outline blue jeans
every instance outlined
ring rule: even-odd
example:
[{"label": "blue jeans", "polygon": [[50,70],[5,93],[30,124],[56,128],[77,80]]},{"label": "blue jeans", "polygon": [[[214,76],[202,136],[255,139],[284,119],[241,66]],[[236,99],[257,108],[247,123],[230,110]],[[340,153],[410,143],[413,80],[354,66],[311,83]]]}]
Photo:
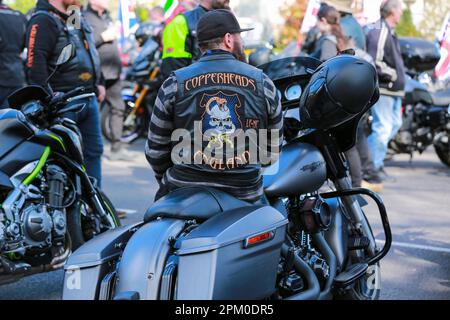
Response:
[{"label": "blue jeans", "polygon": [[379,100],[371,109],[371,113],[373,118],[372,127],[372,133],[368,138],[369,148],[372,154],[374,165],[377,170],[383,167],[384,159],[386,155],[389,141],[396,135],[402,124],[401,99],[400,97],[396,97],[381,95]]},{"label": "blue jeans", "polygon": [[85,164],[88,175],[94,177],[97,181],[99,187],[101,187],[101,159],[103,152],[103,143],[100,124],[100,114],[98,102],[95,97],[83,100],[77,100],[73,102],[75,104],[86,103],[86,105],[82,111],[78,113],[69,113],[64,116],[76,122],[81,132],[83,140],[83,148]]}]

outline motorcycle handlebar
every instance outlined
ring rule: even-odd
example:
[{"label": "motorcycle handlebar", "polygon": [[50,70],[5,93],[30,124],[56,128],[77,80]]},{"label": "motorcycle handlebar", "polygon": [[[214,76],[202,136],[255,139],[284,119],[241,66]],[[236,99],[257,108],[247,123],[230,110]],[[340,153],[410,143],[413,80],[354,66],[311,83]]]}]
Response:
[{"label": "motorcycle handlebar", "polygon": [[61,103],[66,102],[68,102],[69,99],[79,95],[85,92],[86,91],[85,87],[78,87],[60,96],[57,96],[52,99],[49,104],[49,106],[54,107]]}]

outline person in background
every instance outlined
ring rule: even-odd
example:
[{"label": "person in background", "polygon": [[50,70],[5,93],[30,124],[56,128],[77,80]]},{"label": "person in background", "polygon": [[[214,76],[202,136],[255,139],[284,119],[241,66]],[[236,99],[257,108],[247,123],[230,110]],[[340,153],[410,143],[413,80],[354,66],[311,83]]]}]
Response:
[{"label": "person in background", "polygon": [[[78,100],[77,103],[84,102],[87,106],[78,114],[71,113],[64,115],[76,122],[82,134],[86,169],[89,175],[95,178],[99,187],[101,187],[101,159],[103,151],[103,143],[100,126],[99,106],[97,102],[102,102],[105,96],[105,89],[100,67],[100,61],[92,34],[92,30],[80,13],[79,0],[38,0],[35,12],[28,23],[26,42],[28,51],[26,64],[28,83],[47,87],[47,79],[54,72],[49,82],[54,92],[67,92],[81,86],[85,87],[87,92],[95,92],[97,97],[86,98],[85,100]],[[72,59],[55,71],[57,59],[62,49],[69,44],[73,44],[76,53]]]},{"label": "person in background", "polygon": [[353,45],[362,50],[366,50],[366,43],[364,31],[360,24],[358,22],[353,15],[353,6],[354,0],[326,0],[327,4],[332,6],[338,10],[341,17],[340,22],[343,32],[352,43]]},{"label": "person in background", "polygon": [[109,0],[89,0],[88,4],[84,13],[85,18],[92,28],[95,45],[99,54],[102,72],[105,80],[106,93],[105,100],[111,109],[110,125],[111,129],[111,150],[108,158],[111,160],[130,160],[134,157],[126,151],[121,143],[125,106],[121,95],[122,85],[120,78],[121,72],[121,62],[117,40],[117,32],[108,10]]},{"label": "person in background", "polygon": [[194,9],[180,14],[174,18],[171,22],[167,24],[163,32],[163,51],[161,69],[161,73],[158,82],[162,83],[173,71],[189,65],[200,57],[201,53],[197,42],[196,29],[199,19],[207,12],[214,9],[229,9],[229,0],[200,0],[198,6]]},{"label": "person in background", "polygon": [[25,45],[26,25],[27,21],[25,16],[21,13],[3,4],[1,0],[0,1],[0,109],[8,106],[6,99],[11,93],[20,88],[25,84],[25,78],[23,62],[21,56],[20,56],[24,49]]},{"label": "person in background", "polygon": [[[317,49],[316,46],[318,42],[322,35],[320,30],[319,29],[318,24],[319,20],[317,20],[316,25],[311,28],[307,33],[306,36],[301,45],[301,51],[309,55],[310,55]],[[322,7],[327,6],[328,5],[324,2],[320,3],[319,12]]]},{"label": "person in background", "polygon": [[402,125],[401,100],[404,95],[405,79],[405,70],[402,58],[398,39],[394,32],[393,28],[398,24],[403,12],[402,3],[400,0],[385,0],[381,5],[380,12],[382,18],[368,28],[366,43],[368,52],[374,60],[378,72],[380,91],[380,99],[371,109],[373,119],[372,126],[372,132],[368,140],[370,149],[372,153],[376,170],[383,172],[384,162],[389,142],[395,135]]},{"label": "person in background", "polygon": [[317,27],[321,34],[320,38],[317,41],[314,52],[310,55],[320,60],[324,61],[337,55],[341,51],[348,49],[349,45],[348,38],[344,34],[340,22],[340,14],[334,7],[327,5],[322,5],[318,12],[317,19],[318,17]]},{"label": "person in background", "polygon": [[152,35],[154,39],[156,39],[162,51],[162,35],[164,28],[165,19],[164,14],[164,9],[160,6],[156,6],[149,10],[149,16],[148,21],[153,27]]},{"label": "person in background", "polygon": [[164,14],[164,9],[160,6],[156,6],[152,8],[149,11],[148,21],[151,23],[164,23],[165,19]]}]

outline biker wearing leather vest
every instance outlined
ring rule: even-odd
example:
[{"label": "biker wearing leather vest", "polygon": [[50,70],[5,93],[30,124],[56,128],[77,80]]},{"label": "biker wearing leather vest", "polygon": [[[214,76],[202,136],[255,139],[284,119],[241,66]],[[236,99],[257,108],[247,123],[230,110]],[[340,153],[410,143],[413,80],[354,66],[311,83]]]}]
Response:
[{"label": "biker wearing leather vest", "polygon": [[78,86],[84,86],[89,90],[96,91],[96,85],[101,84],[101,77],[100,60],[95,45],[92,29],[84,19],[78,19],[58,10],[49,3],[48,0],[39,0],[37,4],[36,10],[29,22],[27,35],[28,43],[28,57],[27,61],[28,79],[30,83],[45,85],[45,81],[54,69],[56,64],[56,61],[63,47],[71,42],[75,47],[76,53],[73,59],[59,68],[50,80],[53,91],[66,92]]},{"label": "biker wearing leather vest", "polygon": [[[243,62],[245,60],[240,33],[247,30],[241,29],[234,15],[229,10],[215,10],[207,13],[200,19],[197,30],[200,47],[204,53],[199,61],[190,66],[176,71],[164,82],[158,94],[151,120],[148,139],[146,146],[146,156],[155,173],[160,186],[156,199],[177,188],[196,185],[215,187],[231,194],[240,199],[253,202],[260,200],[263,195],[261,166],[273,163],[277,158],[282,139],[281,131],[282,121],[280,98],[274,84],[262,71]],[[252,139],[252,133],[259,134],[263,132],[269,133],[265,142],[262,136]],[[262,152],[268,155],[269,162],[262,161]],[[244,134],[248,139],[241,139]]]},{"label": "biker wearing leather vest", "polygon": [[163,51],[161,69],[161,73],[159,79],[159,84],[166,80],[170,73],[176,70],[187,66],[200,58],[201,53],[198,47],[196,29],[199,20],[207,11],[215,9],[229,9],[229,0],[201,0],[196,8],[190,11],[185,12],[177,16],[165,26],[163,33]]},{"label": "biker wearing leather vest", "polygon": [[[47,88],[47,78],[55,69],[57,59],[63,47],[70,43],[74,45],[76,53],[70,61],[59,67],[49,82],[54,92],[66,92],[81,86],[85,87],[88,92],[96,92],[99,101],[103,100],[105,90],[103,86],[104,81],[101,73],[100,62],[93,37],[92,30],[80,13],[77,0],[38,0],[35,12],[28,23],[27,38],[26,42],[28,51],[26,64],[28,81],[31,84],[36,84]],[[97,99],[93,98],[89,98],[76,103],[85,102],[86,106],[82,111],[76,114],[71,113],[65,116],[77,122],[83,137],[85,161],[87,173],[96,179],[100,187],[101,183],[101,156],[103,152],[103,144],[100,127],[99,109]]]}]

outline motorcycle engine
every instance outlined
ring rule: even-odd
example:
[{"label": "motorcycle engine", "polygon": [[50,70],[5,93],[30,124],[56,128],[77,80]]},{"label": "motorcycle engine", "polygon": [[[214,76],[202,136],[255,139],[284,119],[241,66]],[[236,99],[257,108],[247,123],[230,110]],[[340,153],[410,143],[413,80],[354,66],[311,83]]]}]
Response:
[{"label": "motorcycle engine", "polygon": [[31,203],[24,208],[22,215],[22,228],[25,246],[29,248],[43,248],[54,245],[55,246],[59,246],[63,245],[67,227],[65,210],[51,209],[47,204],[43,203],[39,204]]},{"label": "motorcycle engine", "polygon": [[300,199],[296,198],[290,199],[287,206],[290,222],[288,232],[291,235],[294,245],[291,252],[280,262],[278,273],[278,285],[280,296],[289,296],[305,289],[302,277],[293,269],[293,259],[292,255],[296,255],[306,262],[315,274],[320,283],[324,283],[330,277],[330,267],[325,258],[314,246],[312,242],[311,234],[325,230],[327,230],[331,222],[331,214],[328,206],[320,196],[313,196]]},{"label": "motorcycle engine", "polygon": [[19,218],[18,220],[9,222],[4,221],[2,231],[0,234],[2,241],[2,248],[6,251],[24,254],[26,250],[40,251],[49,247],[56,246],[63,246],[67,229],[66,214],[63,204],[64,195],[67,182],[67,177],[63,170],[57,166],[53,165],[49,165],[46,169],[46,175],[40,175],[36,181],[40,183],[38,188],[36,185],[29,185],[22,197],[21,203],[23,203],[22,207],[16,207],[16,213]]},{"label": "motorcycle engine", "polygon": [[42,248],[51,245],[51,235],[53,227],[53,220],[50,214],[49,214],[47,206],[44,204],[33,204],[31,203],[23,210],[22,221],[24,241],[28,246],[34,247],[38,247]]}]

